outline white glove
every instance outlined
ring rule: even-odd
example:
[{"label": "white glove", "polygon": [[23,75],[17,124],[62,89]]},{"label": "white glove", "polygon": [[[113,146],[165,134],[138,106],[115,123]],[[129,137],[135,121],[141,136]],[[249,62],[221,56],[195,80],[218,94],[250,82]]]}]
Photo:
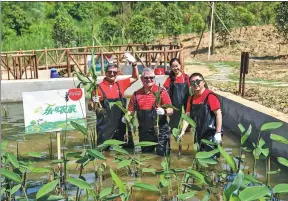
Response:
[{"label": "white glove", "polygon": [[165,110],[163,108],[159,107],[156,109],[157,115],[164,115],[165,114]]},{"label": "white glove", "polygon": [[94,103],[99,103],[100,101],[100,96],[94,96],[93,95],[92,100]]},{"label": "white glove", "polygon": [[124,55],[129,62],[132,63],[136,62],[136,61],[135,57],[130,54],[131,53],[126,52],[125,54],[124,52]]},{"label": "white glove", "polygon": [[222,133],[220,132],[216,132],[214,136],[214,142],[218,144],[221,144],[222,142]]},{"label": "white glove", "polygon": [[186,132],[182,130],[179,136],[178,137],[179,142],[180,141],[182,137],[185,133]]},{"label": "white glove", "polygon": [[126,123],[126,118],[123,116],[121,120],[125,125]]}]

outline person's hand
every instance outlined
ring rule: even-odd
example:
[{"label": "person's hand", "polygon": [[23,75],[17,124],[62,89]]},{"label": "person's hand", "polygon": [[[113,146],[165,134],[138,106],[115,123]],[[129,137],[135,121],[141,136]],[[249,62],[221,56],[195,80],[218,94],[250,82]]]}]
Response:
[{"label": "person's hand", "polygon": [[216,132],[214,136],[214,138],[213,138],[215,143],[220,144],[222,143],[222,133],[220,132]]},{"label": "person's hand", "polygon": [[181,141],[182,137],[185,133],[185,130],[182,130],[180,134],[180,136],[179,134],[177,140],[180,141]]},{"label": "person's hand", "polygon": [[137,61],[136,60],[135,57],[130,54],[131,53],[126,52],[125,54],[124,52],[124,55],[129,62],[133,64]]},{"label": "person's hand", "polygon": [[164,115],[165,113],[165,109],[164,109],[160,107],[159,107],[156,109],[157,115]]},{"label": "person's hand", "polygon": [[123,116],[121,120],[125,125],[126,123],[126,118]]},{"label": "person's hand", "polygon": [[94,103],[99,103],[100,101],[100,96],[94,96],[93,95],[92,100]]}]

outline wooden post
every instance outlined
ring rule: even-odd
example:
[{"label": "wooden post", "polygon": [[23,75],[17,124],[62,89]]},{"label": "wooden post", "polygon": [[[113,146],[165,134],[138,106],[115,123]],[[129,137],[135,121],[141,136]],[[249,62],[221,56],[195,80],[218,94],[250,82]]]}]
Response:
[{"label": "wooden post", "polygon": [[167,71],[167,54],[166,47],[164,47],[164,63],[165,71]]},{"label": "wooden post", "polygon": [[47,49],[46,46],[44,51],[45,53],[45,65],[47,70],[48,70],[48,66],[47,53]]},{"label": "wooden post", "polygon": [[69,49],[66,49],[67,64],[67,66],[68,77],[71,77],[71,72],[70,59],[70,54]]},{"label": "wooden post", "polygon": [[62,159],[61,158],[61,136],[60,131],[56,131],[57,137],[57,152],[58,160]]},{"label": "wooden post", "polygon": [[[86,76],[88,72],[87,68],[88,70],[87,65],[87,56],[85,53],[84,58],[84,73]],[[85,52],[88,52],[87,49],[88,48],[85,48]],[[93,59],[91,56],[91,61],[92,63],[92,59]]]},{"label": "wooden post", "polygon": [[36,54],[33,56],[34,60],[34,70],[35,68],[34,73],[34,79],[36,75],[37,80],[38,78],[38,67]]},{"label": "wooden post", "polygon": [[102,47],[100,51],[100,57],[101,55],[100,59],[101,57],[101,74],[104,75],[105,74],[104,63],[103,49]]},{"label": "wooden post", "polygon": [[18,58],[19,70],[19,78],[22,79],[22,63],[20,55]]}]

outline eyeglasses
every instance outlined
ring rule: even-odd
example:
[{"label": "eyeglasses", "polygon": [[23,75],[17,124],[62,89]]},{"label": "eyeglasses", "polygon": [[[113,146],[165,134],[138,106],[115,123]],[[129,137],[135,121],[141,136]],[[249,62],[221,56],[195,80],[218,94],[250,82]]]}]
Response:
[{"label": "eyeglasses", "polygon": [[109,72],[110,76],[113,72],[115,76],[116,75],[119,73],[116,71],[107,71],[108,74]]},{"label": "eyeglasses", "polygon": [[152,77],[142,77],[146,80],[150,80],[148,79],[153,80],[155,77],[154,76]]},{"label": "eyeglasses", "polygon": [[196,85],[199,86],[199,84],[202,83],[200,82],[204,80],[202,80],[196,79],[195,81],[191,81],[190,84],[192,86]]}]

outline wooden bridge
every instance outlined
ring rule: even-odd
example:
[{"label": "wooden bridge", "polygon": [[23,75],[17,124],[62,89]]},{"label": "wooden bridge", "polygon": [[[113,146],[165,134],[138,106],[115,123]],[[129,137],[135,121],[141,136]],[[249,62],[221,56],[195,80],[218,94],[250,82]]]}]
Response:
[{"label": "wooden bridge", "polygon": [[155,67],[164,66],[167,70],[167,64],[169,60],[175,57],[179,59],[184,70],[183,44],[133,44],[121,45],[99,46],[76,47],[72,48],[60,48],[37,50],[30,50],[3,52],[1,54],[1,60],[2,80],[26,79],[41,79],[40,73],[46,70],[46,74],[49,73],[49,69],[56,68],[61,78],[62,77],[69,77],[73,76],[72,72],[75,70],[80,71],[85,74],[88,74],[89,62],[91,62],[91,51],[94,50],[94,57],[97,63],[96,67],[103,76],[104,74],[104,66],[110,61],[112,61],[118,65],[122,73],[124,72],[126,65],[126,60],[124,56],[124,52],[130,52],[144,68],[155,66]]}]

